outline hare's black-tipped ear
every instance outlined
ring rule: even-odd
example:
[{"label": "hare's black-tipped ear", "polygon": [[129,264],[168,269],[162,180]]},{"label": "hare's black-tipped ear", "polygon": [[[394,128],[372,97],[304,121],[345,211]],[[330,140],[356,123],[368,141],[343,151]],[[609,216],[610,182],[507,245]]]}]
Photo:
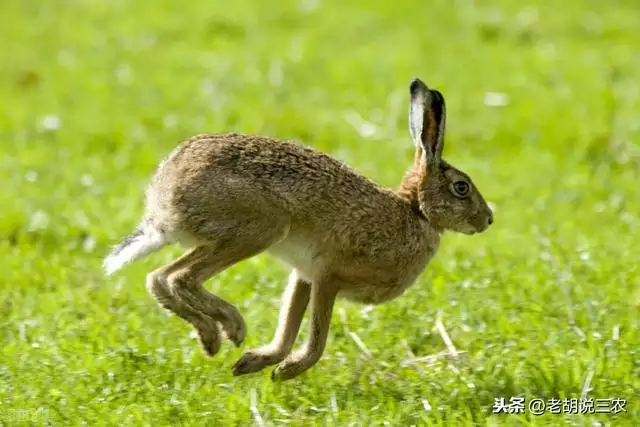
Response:
[{"label": "hare's black-tipped ear", "polygon": [[436,90],[431,90],[419,79],[415,79],[411,82],[410,89],[411,98],[410,115],[410,130],[411,136],[415,144],[423,149],[426,157],[431,160],[440,161],[444,142],[444,136],[446,117],[445,103],[444,98],[440,92]]}]

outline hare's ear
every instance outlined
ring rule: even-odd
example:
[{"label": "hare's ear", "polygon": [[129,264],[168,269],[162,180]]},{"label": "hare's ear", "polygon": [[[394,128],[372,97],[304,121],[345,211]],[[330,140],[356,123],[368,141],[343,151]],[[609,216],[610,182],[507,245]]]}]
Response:
[{"label": "hare's ear", "polygon": [[444,98],[440,92],[436,90],[431,90],[419,79],[415,79],[411,82],[410,89],[411,98],[410,115],[410,130],[411,136],[416,146],[421,148],[424,152],[425,157],[429,160],[440,162],[444,143],[444,136],[446,117],[445,103]]}]

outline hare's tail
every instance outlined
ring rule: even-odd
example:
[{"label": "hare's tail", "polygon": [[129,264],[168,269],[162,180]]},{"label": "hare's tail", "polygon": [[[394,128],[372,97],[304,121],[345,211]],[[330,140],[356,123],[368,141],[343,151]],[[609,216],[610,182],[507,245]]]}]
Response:
[{"label": "hare's tail", "polygon": [[103,267],[107,275],[111,275],[126,265],[157,251],[169,243],[165,235],[153,228],[147,226],[138,228],[135,232],[124,239],[120,244],[116,245],[105,259],[103,263]]}]

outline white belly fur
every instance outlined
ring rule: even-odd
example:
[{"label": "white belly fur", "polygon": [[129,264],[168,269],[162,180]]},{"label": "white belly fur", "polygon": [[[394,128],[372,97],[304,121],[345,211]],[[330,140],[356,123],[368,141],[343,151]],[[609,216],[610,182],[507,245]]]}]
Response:
[{"label": "white belly fur", "polygon": [[301,278],[310,281],[313,275],[314,267],[318,261],[316,254],[316,248],[306,239],[299,238],[289,235],[283,240],[270,247],[266,252],[286,263],[297,270]]}]

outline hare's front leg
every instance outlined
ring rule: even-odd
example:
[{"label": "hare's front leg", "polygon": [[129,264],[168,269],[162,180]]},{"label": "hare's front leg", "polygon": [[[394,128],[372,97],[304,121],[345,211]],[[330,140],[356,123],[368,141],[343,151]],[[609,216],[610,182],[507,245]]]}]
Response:
[{"label": "hare's front leg", "polygon": [[233,375],[241,375],[256,372],[266,367],[280,362],[290,353],[298,333],[307,306],[309,301],[311,284],[299,277],[297,271],[293,270],[289,277],[289,282],[283,295],[277,329],[274,337],[270,344],[247,352],[233,365]]},{"label": "hare's front leg", "polygon": [[324,350],[328,334],[333,308],[338,290],[337,284],[331,280],[315,280],[311,286],[311,312],[309,336],[307,342],[299,349],[290,354],[285,360],[278,364],[272,373],[272,380],[287,380],[295,377],[312,367],[320,358]]}]

